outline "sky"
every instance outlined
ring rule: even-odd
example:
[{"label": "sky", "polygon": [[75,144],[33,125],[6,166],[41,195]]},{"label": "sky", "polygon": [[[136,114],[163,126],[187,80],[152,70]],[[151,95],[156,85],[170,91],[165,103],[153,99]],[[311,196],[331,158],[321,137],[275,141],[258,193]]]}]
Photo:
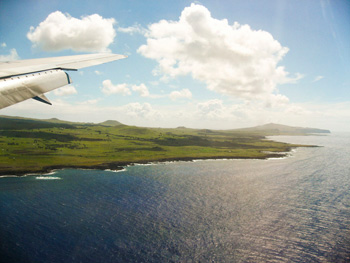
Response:
[{"label": "sky", "polygon": [[125,59],[68,73],[74,83],[46,94],[54,105],[50,106],[33,100],[28,100],[1,110],[0,115],[18,116],[43,119],[56,118],[71,121],[99,123],[108,120],[117,120],[128,125],[152,127],[174,127],[183,126],[192,128],[230,129],[260,125],[273,122],[286,125],[329,129],[333,131],[350,131],[350,0],[244,0],[193,1],[181,0],[116,1],[38,0],[0,1],[0,61],[106,52],[127,55]]}]

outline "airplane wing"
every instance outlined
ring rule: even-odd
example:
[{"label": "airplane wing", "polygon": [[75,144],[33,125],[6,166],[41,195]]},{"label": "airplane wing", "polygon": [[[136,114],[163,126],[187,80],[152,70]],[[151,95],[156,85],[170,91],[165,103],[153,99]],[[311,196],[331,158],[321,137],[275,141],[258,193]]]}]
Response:
[{"label": "airplane wing", "polygon": [[32,98],[45,103],[51,104],[45,96],[44,93],[71,83],[71,81],[68,75],[64,70],[77,70],[83,68],[101,64],[125,58],[127,56],[107,53],[100,53],[98,54],[93,54],[69,56],[60,57],[46,58],[0,62],[0,109],[4,108],[22,101]]}]

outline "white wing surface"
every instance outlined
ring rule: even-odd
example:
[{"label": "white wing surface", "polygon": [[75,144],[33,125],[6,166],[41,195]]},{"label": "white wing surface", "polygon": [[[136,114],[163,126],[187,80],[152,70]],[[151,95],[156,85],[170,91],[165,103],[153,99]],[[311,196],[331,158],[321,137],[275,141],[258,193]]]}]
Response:
[{"label": "white wing surface", "polygon": [[81,68],[88,67],[113,61],[125,58],[127,56],[107,53],[100,53],[98,54],[92,54],[71,56],[35,59],[0,62],[0,109],[4,108],[19,102],[32,98],[50,104],[50,103],[44,95],[44,93],[71,83],[71,81],[68,75],[64,70],[77,70]]}]

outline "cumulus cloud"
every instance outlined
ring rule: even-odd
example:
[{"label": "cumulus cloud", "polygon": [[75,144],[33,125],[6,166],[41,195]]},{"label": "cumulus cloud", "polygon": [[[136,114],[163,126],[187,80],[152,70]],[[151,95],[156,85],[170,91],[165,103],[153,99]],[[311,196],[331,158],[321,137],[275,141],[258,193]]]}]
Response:
[{"label": "cumulus cloud", "polygon": [[134,85],[132,86],[132,90],[138,92],[141,97],[149,97],[150,95],[149,91],[146,85],[142,83],[141,85]]},{"label": "cumulus cloud", "polygon": [[131,117],[142,118],[152,119],[160,115],[159,112],[155,111],[149,103],[144,103],[142,104],[137,102],[135,103],[131,103],[124,106],[123,105],[123,109],[127,115]]},{"label": "cumulus cloud", "polygon": [[94,71],[96,75],[102,75],[102,72],[101,72],[97,70]]},{"label": "cumulus cloud", "polygon": [[16,49],[11,49],[10,52],[10,54],[6,55],[0,55],[0,60],[1,62],[8,61],[18,60],[19,58],[18,54],[17,53]]},{"label": "cumulus cloud", "polygon": [[197,114],[200,118],[215,119],[222,119],[225,117],[226,109],[224,106],[223,101],[217,99],[213,99],[205,102],[199,103],[198,102],[197,107],[196,116]]},{"label": "cumulus cloud", "polygon": [[104,94],[109,95],[114,94],[131,95],[131,91],[130,90],[127,86],[129,85],[124,83],[122,84],[114,85],[111,81],[111,80],[107,79],[109,80],[104,80],[102,84],[103,85],[101,89]]},{"label": "cumulus cloud", "polygon": [[99,15],[95,14],[88,16],[84,16],[80,19],[72,17],[68,14],[63,14],[60,10],[52,13],[42,22],[36,27],[30,27],[30,31],[27,34],[27,38],[32,42],[34,47],[38,47],[48,51],[58,51],[67,49],[71,49],[75,51],[100,52],[104,52],[109,51],[108,47],[114,40],[116,33],[113,25],[117,22],[112,18],[106,19]]},{"label": "cumulus cloud", "polygon": [[183,89],[179,91],[174,91],[170,93],[169,98],[170,96],[170,99],[174,100],[183,98],[188,99],[192,98],[192,94],[190,90],[188,89]]},{"label": "cumulus cloud", "polygon": [[173,77],[190,74],[195,79],[206,83],[208,89],[224,94],[245,99],[265,99],[275,92],[277,84],[295,81],[303,76],[299,74],[295,78],[291,78],[284,68],[278,64],[289,50],[283,46],[266,31],[251,29],[249,25],[241,25],[236,22],[231,26],[226,19],[220,20],[213,18],[208,9],[201,5],[193,4],[184,9],[178,21],[172,21],[162,20],[157,23],[151,24],[146,34],[147,44],[143,45],[138,49],[139,53],[158,62],[160,66],[154,71],[167,77]]},{"label": "cumulus cloud", "polygon": [[3,48],[7,47],[7,45],[4,41],[2,44],[1,42],[1,47],[3,47]]},{"label": "cumulus cloud", "polygon": [[53,91],[56,96],[66,96],[70,95],[77,94],[77,91],[73,85],[68,85],[63,87],[62,87]]}]

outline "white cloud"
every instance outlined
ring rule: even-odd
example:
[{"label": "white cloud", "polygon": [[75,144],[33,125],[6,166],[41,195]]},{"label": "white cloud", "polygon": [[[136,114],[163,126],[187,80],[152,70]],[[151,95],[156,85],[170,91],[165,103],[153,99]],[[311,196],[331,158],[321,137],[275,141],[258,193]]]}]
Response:
[{"label": "white cloud", "polygon": [[206,101],[195,104],[193,102],[181,107],[172,104],[164,105],[152,105],[148,103],[133,103],[125,105],[109,106],[104,103],[95,104],[97,101],[91,99],[90,103],[68,103],[61,99],[55,99],[52,106],[45,105],[33,100],[29,100],[13,105],[2,110],[2,114],[12,116],[17,116],[46,119],[55,117],[64,120],[86,122],[101,122],[110,119],[114,119],[128,125],[132,125],[152,127],[173,127],[184,126],[194,128],[223,129],[229,129],[255,126],[272,122],[277,123],[296,126],[322,128],[334,131],[350,131],[350,102],[334,103],[321,103],[317,104],[313,103],[291,103],[279,108],[266,108],[263,102],[252,101],[233,105],[230,103],[225,103],[221,100],[214,100]]},{"label": "white cloud", "polygon": [[134,103],[130,103],[124,106],[123,107],[125,111],[126,114],[132,117],[148,118],[153,115],[154,115],[155,111],[152,108],[151,104],[147,103],[143,103],[143,104],[136,102]]},{"label": "white cloud", "polygon": [[7,47],[7,45],[4,41],[2,44],[1,42],[1,47],[3,47],[3,48]]},{"label": "white cloud", "polygon": [[286,114],[288,114],[302,116],[306,116],[312,113],[312,112],[307,110],[304,108],[300,106],[295,105],[291,105],[285,110]]},{"label": "white cloud", "polygon": [[18,54],[17,53],[16,48],[15,50],[14,48],[10,50],[10,54],[8,55],[0,55],[0,60],[1,62],[8,61],[18,60],[19,58]]},{"label": "white cloud", "polygon": [[102,75],[103,73],[97,70],[94,71],[96,75]]},{"label": "white cloud", "polygon": [[321,80],[325,77],[323,76],[319,76],[315,77],[315,79],[311,82],[316,82]]},{"label": "white cloud", "polygon": [[170,93],[169,97],[171,98],[169,99],[175,100],[183,98],[189,99],[192,98],[192,94],[190,90],[188,89],[183,89],[179,91],[174,91]]},{"label": "white cloud", "polygon": [[159,67],[153,71],[166,77],[173,77],[190,74],[195,79],[206,83],[208,89],[224,94],[245,99],[268,99],[275,91],[278,84],[296,81],[302,77],[301,73],[293,78],[289,77],[289,73],[285,71],[284,67],[277,65],[288,51],[288,48],[284,47],[266,31],[252,29],[247,25],[241,25],[236,22],[231,26],[226,19],[220,20],[213,18],[210,13],[204,6],[194,4],[184,9],[178,21],[170,21],[162,20],[149,26],[149,31],[145,34],[148,43],[139,47],[138,52],[144,56],[158,61]]},{"label": "white cloud", "polygon": [[79,103],[79,105],[93,105],[97,104],[100,100],[101,99],[93,99],[85,101]]},{"label": "white cloud", "polygon": [[66,96],[70,95],[77,94],[77,91],[73,85],[68,85],[63,87],[62,87],[58,89],[56,89],[53,91],[56,96]]},{"label": "white cloud", "polygon": [[101,89],[104,94],[109,95],[114,94],[131,95],[131,91],[130,90],[127,86],[129,85],[124,83],[116,85],[112,84],[111,80],[107,79],[109,80],[104,80],[102,84],[103,86]]},{"label": "white cloud", "polygon": [[292,76],[288,76],[288,74],[284,77],[280,79],[279,84],[284,84],[288,83],[290,84],[294,84],[298,83],[299,80],[303,78],[304,78],[305,75],[300,73],[296,73],[295,76],[291,77]]},{"label": "white cloud", "polygon": [[149,97],[150,95],[149,91],[145,84],[141,83],[143,84],[138,85],[134,85],[132,86],[132,90],[138,92],[141,97]]},{"label": "white cloud", "polygon": [[201,120],[203,118],[208,119],[220,119],[222,120],[225,116],[225,114],[226,110],[223,104],[223,101],[217,99],[213,99],[208,101],[199,103],[198,102],[197,107],[196,116],[197,114]]},{"label": "white cloud", "polygon": [[273,122],[274,123],[279,123],[289,125],[300,125],[306,121],[310,121],[310,122],[307,126],[312,126],[316,127],[310,120],[316,113],[303,106],[292,104],[281,103],[279,107],[271,108],[273,107],[266,107],[265,102],[260,102],[256,100],[252,101],[246,101],[245,103],[231,104],[225,104],[222,100],[215,99],[207,101],[201,102],[196,105],[196,109],[192,118],[199,121],[194,121],[193,123],[201,124],[204,127],[210,127],[216,129],[227,129],[243,127],[249,127]]},{"label": "white cloud", "polygon": [[268,107],[280,107],[289,103],[289,99],[285,96],[280,94],[274,95],[276,94],[271,94],[270,96],[266,97],[265,102],[265,106]]},{"label": "white cloud", "polygon": [[118,27],[118,32],[126,33],[132,35],[135,33],[141,34],[145,34],[146,33],[146,29],[144,29],[141,25],[137,24],[134,25],[129,27],[124,28],[122,27]]},{"label": "white cloud", "polygon": [[150,93],[146,85],[143,83],[139,85],[133,85],[125,83],[120,84],[116,85],[112,84],[111,80],[106,80],[102,82],[103,86],[101,89],[103,93],[107,95],[116,94],[131,95],[131,89],[136,92],[142,97],[145,97],[154,99],[166,97],[166,95],[164,95],[150,94]]},{"label": "white cloud", "polygon": [[100,52],[104,52],[109,51],[108,47],[114,40],[116,33],[113,26],[116,22],[113,18],[107,19],[97,14],[95,14],[88,16],[84,16],[80,19],[72,17],[68,14],[63,14],[60,10],[52,13],[42,22],[35,28],[30,26],[30,30],[27,34],[27,38],[32,42],[34,47],[39,47],[47,51],[58,51],[67,49],[71,49],[75,51]]}]

